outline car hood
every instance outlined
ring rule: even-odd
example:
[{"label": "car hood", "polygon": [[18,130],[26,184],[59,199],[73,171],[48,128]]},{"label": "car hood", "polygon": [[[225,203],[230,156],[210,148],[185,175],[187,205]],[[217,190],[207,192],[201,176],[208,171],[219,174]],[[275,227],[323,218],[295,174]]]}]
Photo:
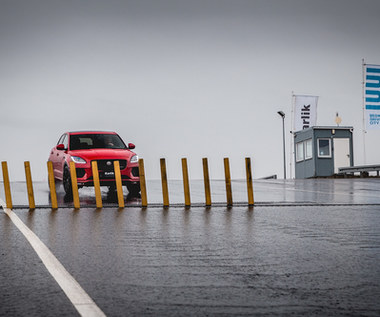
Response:
[{"label": "car hood", "polygon": [[129,150],[125,149],[87,149],[83,150],[77,150],[69,151],[70,156],[79,156],[88,161],[104,159],[125,159],[129,160],[135,153]]}]

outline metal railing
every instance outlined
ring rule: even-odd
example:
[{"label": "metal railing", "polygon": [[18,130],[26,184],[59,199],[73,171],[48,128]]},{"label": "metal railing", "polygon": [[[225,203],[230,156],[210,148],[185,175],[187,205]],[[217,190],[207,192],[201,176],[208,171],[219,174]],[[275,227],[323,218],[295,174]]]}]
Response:
[{"label": "metal railing", "polygon": [[346,174],[344,175],[351,174],[360,173],[361,176],[364,176],[365,173],[374,172],[378,173],[377,174],[377,176],[379,176],[380,166],[379,164],[375,165],[366,165],[358,166],[344,167],[338,168],[339,174]]}]

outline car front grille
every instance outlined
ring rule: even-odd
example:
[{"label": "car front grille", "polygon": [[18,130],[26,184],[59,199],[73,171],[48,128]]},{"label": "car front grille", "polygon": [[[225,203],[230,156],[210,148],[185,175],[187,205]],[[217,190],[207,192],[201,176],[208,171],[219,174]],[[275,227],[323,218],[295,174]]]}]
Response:
[{"label": "car front grille", "polygon": [[[116,160],[111,159],[109,160],[97,160],[98,170],[101,171],[113,171],[114,169],[114,161],[118,161]],[[120,167],[120,171],[121,170],[125,169],[127,165],[127,161],[125,160],[119,160]]]}]

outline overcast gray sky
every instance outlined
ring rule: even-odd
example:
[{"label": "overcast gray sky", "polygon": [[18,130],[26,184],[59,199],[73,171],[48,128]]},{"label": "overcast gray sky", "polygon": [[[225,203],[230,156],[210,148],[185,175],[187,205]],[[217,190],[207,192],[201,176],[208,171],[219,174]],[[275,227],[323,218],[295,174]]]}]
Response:
[{"label": "overcast gray sky", "polygon": [[[181,178],[180,158],[188,157],[191,178],[202,178],[201,157],[208,157],[211,177],[223,178],[223,157],[230,157],[232,178],[244,178],[244,156],[252,157],[254,178],[275,174],[283,176],[282,145],[282,122],[276,111],[281,110],[286,113],[286,130],[290,131],[292,92],[319,96],[317,125],[335,125],[336,111],[342,118],[341,125],[354,126],[355,164],[363,164],[362,111],[362,58],[373,64],[380,64],[380,0],[312,0],[210,0],[174,1],[160,0],[142,1],[0,0],[0,161],[8,161],[11,180],[24,180],[23,161],[31,161],[33,180],[46,179],[46,163],[50,150],[64,131],[91,129],[117,131],[125,141],[135,143],[137,153],[144,158],[147,178],[159,178],[159,157],[167,158],[169,178]],[[380,163],[379,130],[367,132],[367,164]],[[289,164],[290,143],[287,135],[287,159]]]}]

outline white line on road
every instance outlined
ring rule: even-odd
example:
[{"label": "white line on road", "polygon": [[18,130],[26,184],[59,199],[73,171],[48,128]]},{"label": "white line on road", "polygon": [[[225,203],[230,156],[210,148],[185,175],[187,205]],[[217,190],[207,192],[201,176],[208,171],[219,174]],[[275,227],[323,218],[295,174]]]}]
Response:
[{"label": "white line on road", "polygon": [[29,242],[46,267],[47,269],[59,285],[77,310],[81,316],[106,316],[79,284],[68,272],[47,247],[21,220],[11,209],[6,208],[6,205],[4,201],[0,199],[0,204],[4,211]]}]

